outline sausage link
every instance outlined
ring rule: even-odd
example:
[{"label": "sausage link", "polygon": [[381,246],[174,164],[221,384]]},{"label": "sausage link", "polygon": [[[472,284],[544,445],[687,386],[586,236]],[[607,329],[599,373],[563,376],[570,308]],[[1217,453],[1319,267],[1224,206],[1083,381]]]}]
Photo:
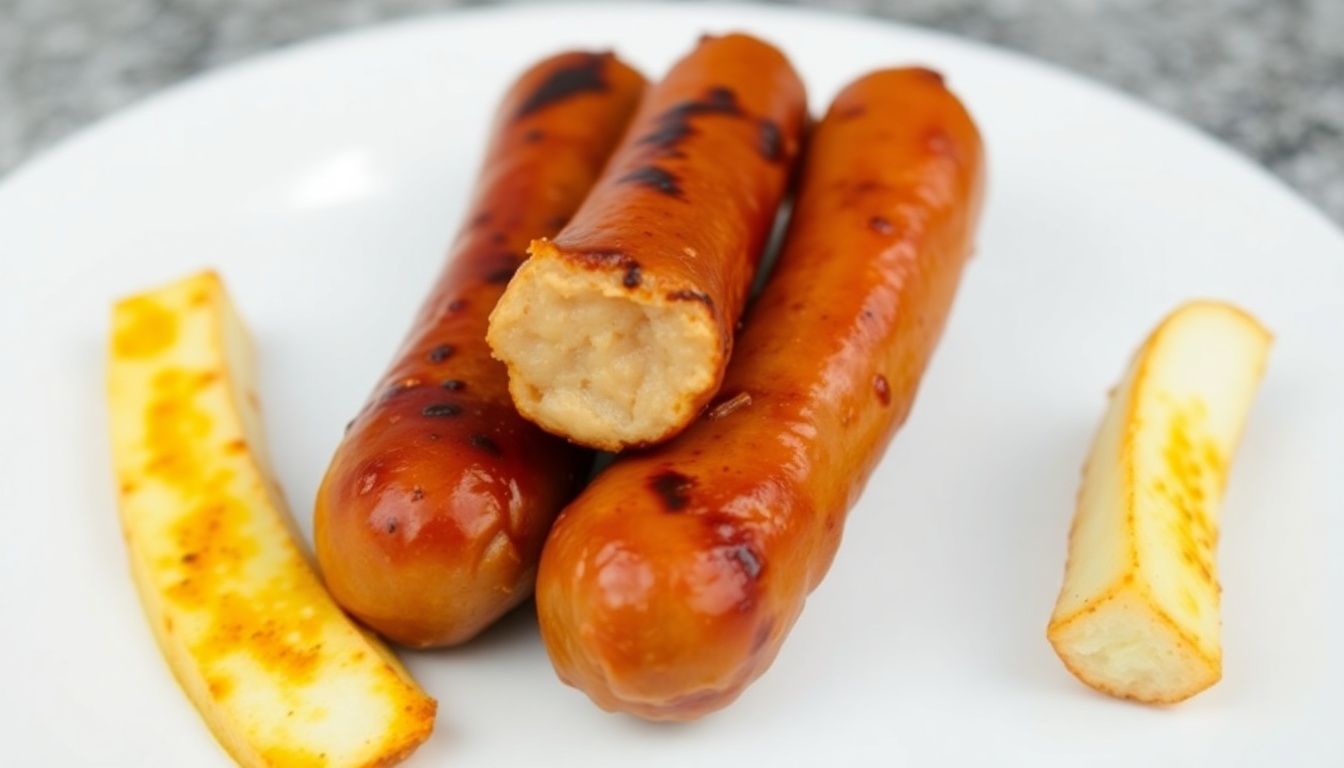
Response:
[{"label": "sausage link", "polygon": [[749,313],[723,388],[707,412],[676,440],[653,449],[621,456],[560,515],[545,548],[538,577],[537,602],[543,639],[560,678],[586,692],[599,706],[657,720],[689,720],[727,705],[771,664],[809,593],[823,578],[837,550],[845,517],[912,404],[920,378],[936,345],[971,247],[982,194],[982,145],[974,122],[937,74],[921,68],[874,72],[841,92],[811,138],[793,220],[774,273]]},{"label": "sausage link", "polygon": [[314,523],[316,553],[330,591],[346,610],[391,640],[412,647],[444,646],[465,641],[531,594],[541,546],[557,511],[576,493],[591,464],[591,453],[544,433],[518,415],[508,395],[505,368],[490,357],[484,338],[488,315],[518,265],[531,238],[560,230],[587,194],[629,122],[645,88],[644,77],[609,54],[573,52],[543,60],[517,79],[499,107],[470,208],[442,271],[390,367],[340,442],[317,494]]},{"label": "sausage link", "polygon": [[530,249],[532,257],[519,271],[492,315],[488,339],[495,354],[509,366],[511,394],[521,413],[548,430],[582,444],[609,450],[664,441],[691,422],[720,384],[731,349],[733,332],[790,176],[806,119],[805,92],[796,73],[781,52],[756,38],[735,34],[705,38],[652,88],[605,174],[572,222],[554,240],[536,239]]}]

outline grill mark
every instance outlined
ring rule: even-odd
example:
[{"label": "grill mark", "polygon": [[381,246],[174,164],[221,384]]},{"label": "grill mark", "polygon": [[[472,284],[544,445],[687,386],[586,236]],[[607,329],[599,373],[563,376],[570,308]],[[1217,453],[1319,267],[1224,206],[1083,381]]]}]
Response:
[{"label": "grill mark", "polygon": [[689,289],[683,289],[667,293],[666,298],[672,301],[698,301],[713,309],[713,304],[712,298],[707,294],[702,292]]},{"label": "grill mark", "polygon": [[664,508],[667,512],[680,512],[690,503],[689,493],[695,483],[689,476],[669,470],[649,478],[649,486],[659,497],[663,504]]},{"label": "grill mark", "polygon": [[449,403],[438,403],[425,406],[421,412],[423,416],[434,418],[442,418],[453,417],[461,414],[463,409],[460,405]]},{"label": "grill mark", "polygon": [[636,184],[662,193],[668,196],[681,199],[683,195],[679,179],[672,173],[655,165],[645,165],[632,170],[620,178],[621,182]]},{"label": "grill mark", "polygon": [[737,102],[736,95],[732,89],[721,86],[710,87],[701,99],[680,102],[670,107],[658,116],[652,130],[638,139],[637,144],[652,147],[655,151],[655,156],[665,156],[677,154],[677,147],[686,139],[696,132],[690,121],[697,116],[716,115],[739,117],[743,114]]},{"label": "grill mark", "polygon": [[496,442],[486,435],[476,434],[469,437],[468,442],[473,446],[487,453],[497,457],[502,455],[502,451]]},{"label": "grill mark", "polygon": [[516,114],[515,119],[521,119],[579,94],[604,92],[608,89],[604,64],[610,54],[585,54],[578,63],[554,71],[535,89],[523,103]]},{"label": "grill mark", "polygon": [[779,126],[771,120],[762,118],[758,123],[758,138],[757,147],[758,151],[765,160],[772,163],[778,162],[783,159],[783,139]]},{"label": "grill mark", "polygon": [[429,363],[437,364],[441,363],[450,358],[455,352],[455,347],[450,344],[440,344],[429,351],[428,356]]}]

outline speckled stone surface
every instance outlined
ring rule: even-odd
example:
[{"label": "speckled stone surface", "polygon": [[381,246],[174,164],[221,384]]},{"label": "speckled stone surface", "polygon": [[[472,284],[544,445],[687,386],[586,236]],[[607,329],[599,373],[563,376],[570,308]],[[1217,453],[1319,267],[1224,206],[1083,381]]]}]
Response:
[{"label": "speckled stone surface", "polygon": [[[1344,225],[1344,0],[796,0],[777,4],[823,7],[893,19],[987,42],[1049,61],[1119,88],[1206,131],[1268,168],[1339,224]],[[0,175],[98,118],[197,73],[293,42],[391,19],[484,3],[455,0],[0,0]]]}]

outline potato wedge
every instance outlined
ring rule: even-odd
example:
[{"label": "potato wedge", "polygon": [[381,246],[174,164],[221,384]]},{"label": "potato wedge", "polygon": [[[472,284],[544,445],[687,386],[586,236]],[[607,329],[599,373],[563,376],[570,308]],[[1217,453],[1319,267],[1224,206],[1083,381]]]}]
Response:
[{"label": "potato wedge", "polygon": [[1220,680],[1222,663],[1220,596],[1215,557],[1219,510],[1229,466],[1264,368],[1272,337],[1251,315],[1225,303],[1193,302],[1177,309],[1152,332],[1116,388],[1087,460],[1071,532],[1063,585],[1047,630],[1048,639],[1068,669],[1087,685],[1114,696],[1152,703],[1173,703],[1194,695]]},{"label": "potato wedge", "polygon": [[330,598],[300,546],[264,450],[256,394],[251,388],[252,359],[249,339],[215,273],[205,272],[117,303],[113,311],[108,374],[111,439],[123,530],[133,577],[157,639],[178,680],[228,754],[245,766],[376,766],[400,762],[430,735],[437,703],[420,689],[386,647],[351,622]]}]

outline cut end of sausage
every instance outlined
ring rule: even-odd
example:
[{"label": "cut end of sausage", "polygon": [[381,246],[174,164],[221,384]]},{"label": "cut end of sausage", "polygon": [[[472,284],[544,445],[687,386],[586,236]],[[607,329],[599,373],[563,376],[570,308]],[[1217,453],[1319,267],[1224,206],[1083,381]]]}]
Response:
[{"label": "cut end of sausage", "polygon": [[691,421],[719,381],[725,351],[708,304],[659,285],[653,275],[631,281],[631,265],[567,258],[547,240],[533,243],[533,256],[518,271],[491,315],[487,339],[495,356],[508,367],[510,393],[519,412],[545,429],[580,444],[609,451],[655,443],[671,437]]}]

